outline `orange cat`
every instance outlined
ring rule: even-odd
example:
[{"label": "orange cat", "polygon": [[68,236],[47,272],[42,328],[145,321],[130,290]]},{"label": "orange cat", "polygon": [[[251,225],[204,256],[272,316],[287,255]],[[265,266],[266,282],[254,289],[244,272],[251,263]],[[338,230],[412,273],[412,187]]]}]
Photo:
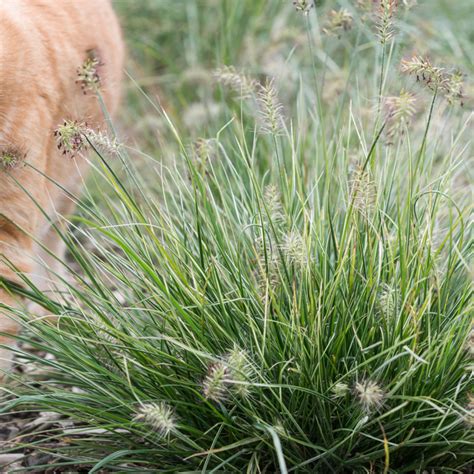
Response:
[{"label": "orange cat", "polygon": [[[113,113],[118,106],[124,51],[120,28],[109,0],[0,0],[0,277],[21,284],[20,271],[30,275],[41,285],[48,275],[41,277],[39,261],[54,267],[55,260],[34,241],[40,241],[56,256],[64,254],[62,245],[34,201],[46,211],[51,220],[58,215],[69,215],[74,208],[74,204],[59,188],[40,174],[43,173],[72,193],[77,194],[86,165],[84,158],[65,156],[58,150],[54,130],[65,120],[87,121],[89,127],[101,127],[103,116],[95,93],[85,93],[78,72],[88,61],[94,69],[90,80],[99,82],[102,96],[109,112]],[[11,344],[7,334],[16,334],[20,326],[0,309],[0,344]],[[10,305],[15,304],[15,298],[0,286],[0,303]],[[0,349],[0,367],[8,367],[9,351]]]}]

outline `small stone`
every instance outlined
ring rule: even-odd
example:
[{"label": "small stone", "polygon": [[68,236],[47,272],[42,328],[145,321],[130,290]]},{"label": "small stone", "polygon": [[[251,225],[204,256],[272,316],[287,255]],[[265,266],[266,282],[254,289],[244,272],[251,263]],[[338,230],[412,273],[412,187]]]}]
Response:
[{"label": "small stone", "polygon": [[17,462],[23,459],[24,455],[20,453],[10,453],[8,454],[0,454],[0,467],[9,465],[15,462]]}]

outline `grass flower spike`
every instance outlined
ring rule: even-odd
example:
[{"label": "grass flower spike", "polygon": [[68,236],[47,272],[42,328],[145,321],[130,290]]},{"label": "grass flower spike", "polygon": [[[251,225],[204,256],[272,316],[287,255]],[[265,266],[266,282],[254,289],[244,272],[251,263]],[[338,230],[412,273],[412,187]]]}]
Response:
[{"label": "grass flower spike", "polygon": [[6,147],[5,149],[0,149],[0,171],[10,170],[19,166],[23,161],[25,157],[25,154],[20,152],[20,151],[10,147]]},{"label": "grass flower spike", "polygon": [[76,82],[81,85],[84,95],[89,91],[95,92],[99,90],[101,83],[99,72],[99,67],[102,65],[100,61],[95,55],[96,54],[91,53],[81,66],[77,70],[77,78]]},{"label": "grass flower spike", "polygon": [[280,262],[276,244],[273,239],[266,238],[266,255],[262,236],[258,236],[255,241],[255,248],[257,253],[258,265],[256,271],[255,271],[258,284],[258,292],[262,301],[267,301],[269,291],[270,292],[275,292],[279,286],[280,282],[279,271],[279,266]]},{"label": "grass flower spike", "polygon": [[337,399],[338,398],[344,398],[350,391],[349,387],[348,385],[344,383],[338,382],[332,388],[333,397]]},{"label": "grass flower spike", "polygon": [[379,0],[379,4],[377,8],[376,17],[377,34],[381,44],[384,45],[392,39],[394,35],[394,17],[396,12],[397,4],[397,0]]},{"label": "grass flower spike", "polygon": [[105,133],[101,131],[95,131],[89,128],[85,128],[83,132],[84,135],[87,139],[99,152],[107,154],[111,156],[115,156],[119,154],[122,148],[122,144],[118,142],[117,138],[110,138],[110,136]]},{"label": "grass flower spike", "polygon": [[389,144],[393,143],[396,136],[401,136],[405,134],[407,128],[410,123],[412,118],[416,111],[416,98],[408,92],[402,90],[398,96],[386,97],[383,102],[384,104],[386,125],[385,132],[386,137]]},{"label": "grass flower spike", "polygon": [[[281,196],[276,186],[274,185],[269,185],[264,188],[263,198],[270,218],[273,224],[277,224],[281,223],[284,219],[284,217],[281,200]],[[265,222],[268,217],[265,212],[265,214],[263,218]]]},{"label": "grass flower spike", "polygon": [[257,86],[257,82],[244,73],[236,70],[236,68],[232,66],[223,66],[223,67],[216,69],[213,74],[214,77],[217,82],[228,88],[237,94],[240,99],[247,99],[253,97],[256,91]]},{"label": "grass flower spike", "polygon": [[176,420],[173,409],[164,402],[158,403],[149,403],[141,406],[137,414],[134,418],[134,421],[138,421],[147,423],[150,426],[162,437],[166,437],[172,433],[176,428]]},{"label": "grass flower spike", "polygon": [[343,8],[337,10],[332,10],[329,12],[329,16],[323,30],[326,34],[330,35],[334,35],[339,37],[342,33],[347,31],[352,28],[353,18],[349,11]]},{"label": "grass flower spike", "polygon": [[258,89],[257,98],[261,132],[265,134],[276,135],[281,135],[284,131],[284,124],[283,107],[279,99],[277,91],[274,85],[274,79],[268,80],[263,84],[259,85]]},{"label": "grass flower spike", "polygon": [[72,156],[87,147],[84,135],[84,131],[88,126],[84,123],[70,120],[66,120],[54,131],[54,135],[56,138],[58,149],[64,154],[68,154]]},{"label": "grass flower spike", "polygon": [[297,11],[304,13],[306,15],[308,15],[310,11],[314,6],[314,2],[311,0],[294,0],[293,3]]},{"label": "grass flower spike", "polygon": [[253,373],[253,368],[250,362],[247,352],[235,346],[226,357],[227,364],[229,368],[230,376],[234,382],[232,385],[232,390],[238,395],[244,398],[248,396],[250,392],[249,387],[246,383],[251,381]]},{"label": "grass flower spike", "polygon": [[294,264],[298,266],[302,267],[308,263],[309,257],[307,248],[307,244],[302,236],[298,231],[294,230],[285,235],[281,247],[282,251],[290,263]]},{"label": "grass flower spike", "polygon": [[410,59],[404,59],[401,63],[401,71],[415,76],[418,82],[422,83],[428,88],[433,91],[441,92],[451,104],[458,102],[463,106],[463,76],[457,71],[451,73],[440,67],[433,65],[429,59],[419,56],[414,56]]},{"label": "grass flower spike", "polygon": [[472,394],[468,394],[468,402],[466,408],[466,412],[464,416],[464,420],[469,429],[474,429],[474,395]]},{"label": "grass flower spike", "polygon": [[351,182],[351,200],[355,209],[357,209],[363,216],[368,217],[375,207],[377,196],[377,190],[375,184],[369,171],[358,168],[354,173],[354,177]]},{"label": "grass flower spike", "polygon": [[380,386],[376,382],[368,380],[363,381],[355,383],[354,392],[360,404],[365,411],[369,412],[375,410],[380,409],[383,403],[385,396],[384,392]]},{"label": "grass flower spike", "polygon": [[228,398],[229,385],[231,378],[230,371],[226,362],[220,361],[210,365],[202,384],[202,391],[205,398],[212,401],[222,403]]},{"label": "grass flower spike", "polygon": [[380,310],[383,316],[387,318],[393,316],[396,309],[397,304],[396,293],[393,289],[388,286],[385,286],[379,295],[379,302],[378,300]]},{"label": "grass flower spike", "polygon": [[116,138],[111,139],[108,135],[103,132],[93,130],[86,125],[88,124],[75,121],[67,120],[54,131],[59,151],[60,150],[65,154],[73,156],[77,153],[88,148],[90,142],[97,151],[114,156],[120,153],[121,145]]}]

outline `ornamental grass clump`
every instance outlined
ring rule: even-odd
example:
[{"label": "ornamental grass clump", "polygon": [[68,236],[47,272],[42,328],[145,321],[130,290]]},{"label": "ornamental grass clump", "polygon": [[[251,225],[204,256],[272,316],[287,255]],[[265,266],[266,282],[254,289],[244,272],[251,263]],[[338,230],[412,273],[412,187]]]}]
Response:
[{"label": "ornamental grass clump", "polygon": [[[471,207],[467,192],[451,193],[456,176],[467,168],[468,121],[462,109],[419,104],[415,115],[408,95],[404,105],[392,100],[391,113],[366,116],[365,98],[380,99],[379,74],[363,61],[380,57],[380,43],[371,30],[361,32],[364,47],[342,50],[361,23],[356,20],[332,57],[299,71],[294,102],[272,82],[256,86],[256,110],[223,99],[224,120],[199,131],[202,141],[182,127],[148,95],[146,99],[170,130],[160,136],[160,145],[148,153],[121,146],[112,159],[97,146],[88,151],[95,171],[76,215],[56,228],[69,252],[60,294],[43,293],[23,274],[23,286],[1,283],[43,307],[55,320],[31,316],[23,307],[8,310],[25,325],[16,350],[17,372],[10,377],[0,404],[0,416],[14,412],[55,412],[69,428],[56,423],[28,436],[19,435],[0,448],[6,453],[39,452],[49,457],[45,468],[95,472],[302,472],[461,472],[471,465],[474,453],[472,374],[473,370],[471,258],[472,236],[468,223]],[[323,64],[342,66],[351,63],[346,92],[323,107],[317,107]],[[311,26],[312,2],[294,2],[307,18],[286,5],[296,24]],[[385,66],[394,80],[383,87],[400,92],[404,80],[388,55]],[[68,122],[62,147],[79,148],[78,138],[89,140]],[[443,215],[443,235],[436,246],[432,244],[433,227]],[[401,125],[386,144],[386,128],[395,117]],[[223,34],[218,65],[227,60],[227,36]],[[238,16],[244,2],[231,2],[240,28],[246,19]],[[210,83],[207,93],[218,93]],[[25,463],[22,472],[34,471]]]}]

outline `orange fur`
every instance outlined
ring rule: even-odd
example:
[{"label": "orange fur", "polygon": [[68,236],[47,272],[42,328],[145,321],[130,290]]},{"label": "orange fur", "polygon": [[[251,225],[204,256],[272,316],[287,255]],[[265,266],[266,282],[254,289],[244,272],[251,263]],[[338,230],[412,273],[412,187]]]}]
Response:
[{"label": "orange fur", "polygon": [[[15,282],[21,282],[18,271],[33,275],[38,273],[37,260],[54,263],[34,240],[39,240],[56,255],[62,254],[61,244],[34,201],[42,207],[53,220],[56,214],[67,215],[74,209],[74,204],[59,188],[33,168],[37,169],[76,195],[80,188],[81,177],[86,170],[85,159],[63,156],[57,148],[53,131],[64,119],[86,121],[91,127],[99,127],[104,121],[98,101],[93,92],[85,95],[77,81],[77,70],[86,60],[90,51],[95,51],[102,64],[100,68],[101,92],[108,111],[113,114],[118,105],[120,97],[120,82],[123,64],[123,43],[119,26],[109,0],[9,0],[0,2],[0,154],[7,150],[31,165],[0,169],[0,276]],[[0,308],[0,333],[14,334],[19,326],[5,315]],[[13,298],[0,288],[0,303],[13,304]],[[0,335],[0,344],[6,342],[6,335]],[[14,272],[7,262],[18,270]]]}]

